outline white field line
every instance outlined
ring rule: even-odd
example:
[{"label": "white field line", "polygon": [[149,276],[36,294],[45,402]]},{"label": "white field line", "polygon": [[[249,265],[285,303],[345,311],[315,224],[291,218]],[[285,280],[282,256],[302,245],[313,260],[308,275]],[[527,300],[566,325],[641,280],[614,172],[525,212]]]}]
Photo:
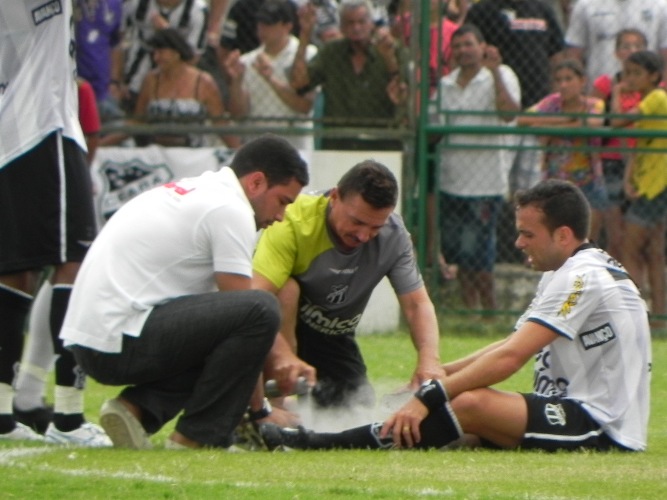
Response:
[{"label": "white field line", "polygon": [[[55,473],[78,477],[114,478],[125,479],[134,479],[160,483],[168,483],[172,484],[183,483],[187,483],[192,481],[184,481],[181,476],[171,476],[160,474],[152,474],[144,472],[115,472],[103,470],[94,470],[83,468],[69,468],[55,467],[48,465],[31,463],[29,469]],[[62,451],[62,448],[52,447],[35,447],[33,448],[21,448],[9,449],[0,451],[0,466],[7,467],[25,468],[29,465],[22,462],[21,458],[33,458],[40,455],[44,455],[56,451]],[[222,481],[218,481],[212,480],[200,482],[202,484],[229,484]],[[261,486],[258,484],[245,483],[237,485],[250,487]],[[74,449],[71,453],[75,453]]]},{"label": "white field line", "polygon": [[[97,470],[82,468],[69,468],[55,467],[43,464],[25,463],[21,459],[35,457],[63,450],[57,447],[25,447],[27,448],[0,449],[0,467],[25,469],[29,466],[31,471],[41,471],[61,474],[76,477],[106,478],[115,479],[128,479],[146,481],[157,483],[176,484],[230,485],[239,488],[257,488],[270,486],[274,488],[278,487],[285,490],[294,488],[289,483],[280,485],[271,485],[245,481],[241,482],[236,482],[221,480],[184,480],[182,476],[172,476],[160,474],[152,474],[145,472],[132,472]],[[452,489],[440,490],[428,488],[412,489],[403,490],[406,496],[415,497],[440,497],[456,495]],[[362,488],[359,493],[374,494],[374,488]],[[72,453],[77,452],[73,448]]]}]

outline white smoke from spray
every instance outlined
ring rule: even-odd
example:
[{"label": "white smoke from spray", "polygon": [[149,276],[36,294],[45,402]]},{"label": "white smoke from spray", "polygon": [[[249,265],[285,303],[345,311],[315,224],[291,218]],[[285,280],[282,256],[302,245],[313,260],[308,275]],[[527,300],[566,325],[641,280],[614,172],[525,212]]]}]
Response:
[{"label": "white smoke from spray", "polygon": [[[315,405],[311,398],[307,396],[301,397],[297,400],[293,398],[286,400],[286,408],[300,416],[303,426],[307,429],[319,432],[337,432],[375,422],[383,421],[402,406],[409,399],[413,392],[408,390],[397,391],[395,383],[386,382],[384,383],[375,381],[373,385],[376,393],[376,403],[375,407],[369,407],[351,398],[348,406],[341,408],[322,408]],[[365,396],[360,395],[359,399]]]}]

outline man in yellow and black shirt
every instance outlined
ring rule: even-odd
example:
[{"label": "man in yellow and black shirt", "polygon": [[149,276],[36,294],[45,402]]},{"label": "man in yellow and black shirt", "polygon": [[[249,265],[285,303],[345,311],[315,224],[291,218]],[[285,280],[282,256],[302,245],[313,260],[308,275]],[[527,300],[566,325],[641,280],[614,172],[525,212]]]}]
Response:
[{"label": "man in yellow and black shirt", "polygon": [[343,176],[336,187],[324,194],[299,196],[294,204],[287,209],[283,220],[266,229],[259,241],[253,261],[253,286],[279,294],[283,306],[283,329],[271,355],[283,357],[282,366],[288,367],[283,373],[273,374],[276,378],[295,378],[297,370],[288,369],[304,362],[317,369],[317,383],[312,392],[315,402],[321,406],[337,406],[358,403],[372,405],[374,396],[367,378],[365,363],[354,337],[356,328],[375,286],[386,276],[396,292],[419,357],[410,384],[415,388],[422,382],[441,372],[439,357],[439,333],[434,309],[415,261],[411,239],[399,215],[394,213],[398,195],[397,181],[387,167],[372,160],[367,160],[356,165]]}]

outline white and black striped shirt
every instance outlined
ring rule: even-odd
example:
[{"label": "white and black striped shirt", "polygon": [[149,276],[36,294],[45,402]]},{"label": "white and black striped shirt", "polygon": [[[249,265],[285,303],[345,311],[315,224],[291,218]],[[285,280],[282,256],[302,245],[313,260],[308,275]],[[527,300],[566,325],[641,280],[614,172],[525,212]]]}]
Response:
[{"label": "white and black striped shirt", "polygon": [[139,93],[144,78],[153,66],[151,54],[151,47],[147,44],[156,31],[152,20],[155,15],[159,15],[166,19],[171,27],[177,29],[190,45],[197,55],[202,55],[206,46],[206,30],[208,18],[208,5],[202,0],[183,0],[175,7],[170,9],[162,8],[157,0],[125,0],[123,7],[123,31],[128,44],[124,60],[124,81],[132,92]]}]

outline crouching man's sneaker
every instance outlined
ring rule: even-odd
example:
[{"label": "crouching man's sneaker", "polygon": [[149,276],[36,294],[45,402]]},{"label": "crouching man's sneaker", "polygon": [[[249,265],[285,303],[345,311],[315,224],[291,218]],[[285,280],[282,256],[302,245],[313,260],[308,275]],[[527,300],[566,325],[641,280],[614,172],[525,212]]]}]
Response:
[{"label": "crouching man's sneaker", "polygon": [[78,428],[71,431],[61,431],[55,427],[53,423],[49,424],[45,436],[45,441],[51,444],[55,444],[97,448],[104,447],[111,447],[112,443],[110,439],[106,434],[102,428],[89,422],[85,422]]},{"label": "crouching man's sneaker", "polygon": [[115,447],[135,449],[149,449],[152,447],[149,437],[141,423],[118,398],[106,400],[101,409],[100,418],[100,423],[109,436]]},{"label": "crouching man's sneaker", "polygon": [[7,433],[0,434],[0,440],[21,441],[44,441],[44,437],[36,432],[31,428],[19,422],[16,422],[16,427],[11,431]]}]

